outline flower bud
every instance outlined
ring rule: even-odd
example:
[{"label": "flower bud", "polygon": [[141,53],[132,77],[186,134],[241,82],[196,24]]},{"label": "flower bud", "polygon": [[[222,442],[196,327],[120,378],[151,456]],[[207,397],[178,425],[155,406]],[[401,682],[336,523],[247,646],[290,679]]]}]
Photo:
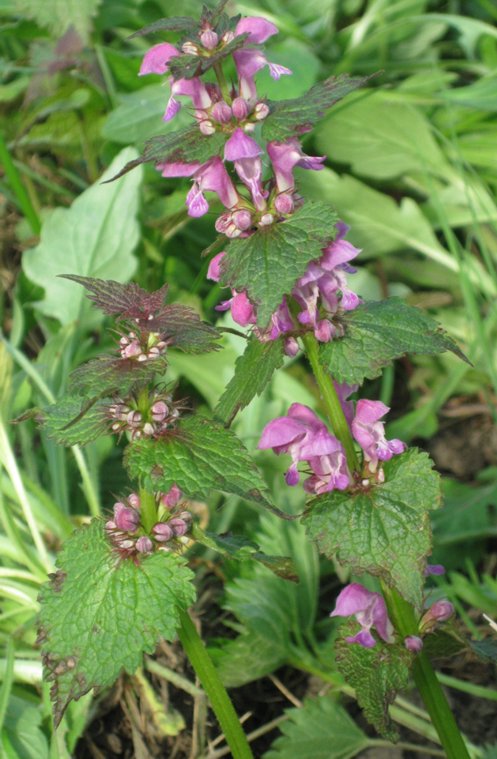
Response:
[{"label": "flower bud", "polygon": [[154,425],[148,422],[146,422],[143,427],[142,433],[146,436],[152,436],[155,432],[156,431]]},{"label": "flower bud", "polygon": [[141,353],[141,346],[137,340],[133,340],[127,345],[121,348],[121,354],[122,358],[133,358],[139,356]]},{"label": "flower bud", "polygon": [[168,523],[173,532],[175,536],[180,537],[184,535],[188,531],[188,526],[184,520],[180,518],[173,518]]},{"label": "flower bud", "polygon": [[131,493],[128,497],[128,502],[131,507],[138,510],[138,508],[139,510],[141,505],[139,496],[135,493]]},{"label": "flower bud", "polygon": [[299,346],[297,340],[293,337],[291,337],[284,340],[284,351],[286,355],[292,357],[296,356],[299,350]]},{"label": "flower bud", "polygon": [[151,409],[152,415],[152,419],[157,422],[163,422],[167,418],[169,411],[168,405],[162,401],[157,401],[152,405]]},{"label": "flower bud", "polygon": [[138,426],[142,420],[142,416],[140,412],[135,410],[129,412],[126,417],[126,420],[129,426],[134,427]]},{"label": "flower bud", "polygon": [[231,31],[226,31],[223,35],[221,39],[225,44],[229,44],[231,42],[235,39],[235,32]]},{"label": "flower bud", "polygon": [[163,505],[168,508],[173,508],[181,500],[182,496],[181,490],[179,488],[175,483],[167,493],[163,494],[160,499],[162,504]]},{"label": "flower bud", "polygon": [[267,117],[270,111],[269,107],[265,102],[260,102],[255,106],[254,113],[255,118],[259,121],[263,120]]},{"label": "flower bud", "polygon": [[200,40],[202,44],[205,49],[210,50],[214,49],[217,45],[219,40],[218,34],[212,29],[207,29],[200,34]]},{"label": "flower bud", "polygon": [[262,226],[271,225],[274,221],[274,217],[271,213],[266,213],[261,217],[260,221],[260,225]]},{"label": "flower bud", "polygon": [[423,616],[420,623],[420,630],[423,632],[432,632],[438,624],[447,620],[454,614],[454,606],[445,598],[434,603]]},{"label": "flower bud", "polygon": [[220,123],[227,123],[231,121],[232,115],[232,111],[229,105],[225,101],[220,101],[215,104],[212,109],[211,115],[214,119]]},{"label": "flower bud", "polygon": [[178,516],[179,516],[179,518],[186,522],[188,524],[190,524],[192,520],[192,516],[190,512],[186,511],[182,511]]},{"label": "flower bud", "polygon": [[215,230],[221,234],[225,234],[227,230],[231,223],[231,212],[221,214],[216,220],[215,223]]},{"label": "flower bud", "polygon": [[141,536],[136,542],[135,546],[137,551],[141,553],[151,553],[153,549],[153,543],[151,539],[147,536]]},{"label": "flower bud", "polygon": [[199,47],[194,43],[190,41],[186,41],[182,46],[182,49],[183,53],[191,55],[198,55],[199,53]]},{"label": "flower bud", "polygon": [[216,130],[214,125],[213,125],[211,121],[206,119],[206,120],[201,121],[199,124],[199,129],[202,134],[206,136],[209,136],[215,133]]},{"label": "flower bud", "polygon": [[288,193],[280,193],[275,199],[274,206],[277,211],[282,214],[291,214],[294,209],[294,203],[292,195]]},{"label": "flower bud", "polygon": [[423,642],[421,638],[417,636],[407,636],[404,640],[404,644],[407,650],[417,653],[421,651],[423,647]]},{"label": "flower bud", "polygon": [[157,541],[162,542],[166,542],[170,540],[174,535],[173,529],[166,523],[160,522],[154,526],[152,531]]},{"label": "flower bud", "polygon": [[238,229],[244,231],[248,229],[252,226],[252,216],[248,210],[242,209],[234,212],[232,218],[235,225]]},{"label": "flower bud", "polygon": [[243,121],[247,117],[249,110],[247,102],[243,97],[238,97],[234,99],[231,107],[233,115],[238,121]]},{"label": "flower bud", "polygon": [[114,519],[117,529],[128,532],[133,532],[138,526],[140,519],[139,514],[133,509],[125,506],[125,504],[121,502],[114,503]]}]

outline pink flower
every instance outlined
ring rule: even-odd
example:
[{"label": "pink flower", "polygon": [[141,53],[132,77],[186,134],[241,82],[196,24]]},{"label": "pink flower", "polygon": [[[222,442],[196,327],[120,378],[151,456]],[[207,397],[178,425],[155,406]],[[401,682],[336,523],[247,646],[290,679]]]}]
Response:
[{"label": "pink flower", "polygon": [[420,631],[424,633],[431,633],[438,625],[438,624],[447,620],[454,614],[454,607],[447,599],[441,599],[433,604],[423,616],[420,622]]},{"label": "pink flower", "polygon": [[154,46],[147,51],[143,59],[138,75],[141,76],[153,73],[158,74],[163,74],[167,72],[169,68],[168,64],[171,58],[177,56],[181,55],[181,52],[171,44],[164,42]]},{"label": "pink flower", "polygon": [[[222,302],[215,309],[221,311],[231,310],[233,320],[241,326],[246,326],[256,323],[255,311],[245,292],[238,292],[232,289],[232,298]],[[220,268],[221,262],[226,253],[223,251],[215,256],[210,262],[207,273],[207,278],[217,282],[219,281],[221,274]]]},{"label": "pink flower", "polygon": [[171,93],[163,119],[166,122],[172,119],[180,109],[181,105],[175,98],[176,95],[190,96],[193,107],[198,110],[203,110],[208,108],[213,104],[207,87],[197,76],[190,79],[180,79],[176,80],[170,77]]},{"label": "pink flower", "polygon": [[384,432],[384,423],[379,421],[390,409],[380,401],[362,399],[357,402],[356,413],[351,426],[353,436],[363,449],[365,461],[367,461],[371,472],[375,472],[379,461],[388,461],[393,455],[402,453],[406,447],[404,443],[396,438],[387,442]]},{"label": "pink flower", "polygon": [[344,452],[338,440],[329,433],[325,425],[309,407],[295,402],[290,408],[287,415],[271,421],[264,429],[258,447],[260,449],[273,449],[276,454],[289,453],[292,459],[292,463],[285,476],[287,484],[293,486],[299,482],[300,476],[297,466],[300,461],[308,461],[314,474],[310,479],[311,483],[305,488],[312,492],[323,492],[337,488],[342,490],[348,486],[349,480]]},{"label": "pink flower", "polygon": [[174,484],[169,491],[161,496],[161,503],[169,509],[174,508],[178,504],[182,497],[182,493],[178,486]]},{"label": "pink flower", "polygon": [[258,210],[263,210],[266,206],[265,198],[268,193],[264,193],[261,180],[262,174],[262,163],[260,156],[263,152],[257,142],[247,135],[241,128],[237,128],[226,143],[224,153],[225,160],[234,162],[235,168],[240,179],[250,190],[254,204]]},{"label": "pink flower", "polygon": [[417,653],[421,651],[423,647],[423,643],[422,639],[418,636],[407,636],[404,640],[404,644],[407,650],[412,652]]},{"label": "pink flower", "polygon": [[261,17],[243,17],[238,23],[235,30],[235,35],[238,36],[245,34],[249,35],[246,41],[247,44],[263,44],[269,37],[278,33],[278,28],[273,24],[267,20]]},{"label": "pink flower", "polygon": [[284,66],[268,62],[265,56],[260,50],[248,48],[243,48],[232,53],[234,58],[239,80],[239,93],[241,97],[249,100],[257,98],[257,92],[254,78],[256,73],[267,65],[272,78],[278,79],[283,75],[288,75],[292,73],[291,70]]},{"label": "pink flower", "polygon": [[352,583],[345,587],[337,597],[335,608],[329,616],[333,617],[337,616],[344,617],[354,616],[361,627],[361,631],[354,636],[347,637],[346,641],[350,643],[357,643],[367,648],[373,648],[377,642],[371,632],[371,628],[374,627],[381,639],[388,643],[394,643],[394,629],[387,612],[385,601],[379,593],[371,592],[361,585],[356,583]]},{"label": "pink flower", "polygon": [[139,514],[135,509],[127,507],[123,502],[116,502],[113,509],[114,515],[114,521],[117,529],[128,532],[134,532],[138,527],[140,520]]},{"label": "pink flower", "polygon": [[187,196],[186,202],[188,209],[188,214],[193,217],[199,217],[207,213],[209,206],[203,194],[206,191],[212,191],[216,193],[225,207],[231,208],[237,204],[239,197],[227,172],[222,161],[219,157],[214,157],[197,169],[193,175],[194,183]]},{"label": "pink flower", "polygon": [[292,138],[284,142],[280,142],[272,141],[267,144],[267,152],[272,163],[276,181],[276,186],[279,193],[294,189],[294,184],[293,171],[296,166],[313,170],[321,170],[326,156],[317,157],[304,155],[298,138]]}]

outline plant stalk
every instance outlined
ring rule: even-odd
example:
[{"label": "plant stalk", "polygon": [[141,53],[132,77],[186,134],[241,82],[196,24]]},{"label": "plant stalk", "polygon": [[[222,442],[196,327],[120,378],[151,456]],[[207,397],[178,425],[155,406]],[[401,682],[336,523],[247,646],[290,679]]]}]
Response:
[{"label": "plant stalk", "polygon": [[[414,680],[442,744],[448,759],[469,759],[469,754],[467,748],[441,686],[426,654],[422,650],[415,658],[412,670]],[[387,605],[389,614],[395,627],[402,638],[418,634],[418,624],[414,608],[394,589],[390,588],[383,584],[383,592]]]},{"label": "plant stalk", "polygon": [[315,379],[318,385],[323,402],[326,409],[333,432],[344,448],[349,469],[352,474],[358,470],[359,466],[353,439],[336,390],[332,378],[322,366],[319,360],[319,345],[313,334],[307,332],[302,338],[308,359],[311,365]]},{"label": "plant stalk", "polygon": [[154,493],[152,493],[142,487],[139,491],[140,504],[141,522],[146,534],[151,533],[154,526],[157,522],[157,507]]},{"label": "plant stalk", "polygon": [[213,65],[213,69],[215,73],[224,101],[229,105],[231,105],[232,99],[230,95],[229,88],[221,63],[219,61]]},{"label": "plant stalk", "polygon": [[178,631],[179,638],[188,657],[209,699],[231,751],[233,759],[253,759],[253,755],[232,703],[208,653],[187,611],[180,611],[180,617],[181,625]]}]

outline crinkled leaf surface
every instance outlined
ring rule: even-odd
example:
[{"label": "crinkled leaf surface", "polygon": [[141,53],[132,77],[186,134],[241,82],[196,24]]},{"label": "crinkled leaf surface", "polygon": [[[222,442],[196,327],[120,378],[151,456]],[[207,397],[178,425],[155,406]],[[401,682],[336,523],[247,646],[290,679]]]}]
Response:
[{"label": "crinkled leaf surface", "polygon": [[112,549],[105,536],[102,521],[94,519],[91,524],[76,531],[66,543],[58,558],[58,570],[41,590],[40,635],[45,678],[53,683],[51,691],[57,725],[69,701],[80,697],[91,689],[111,686],[123,669],[132,674],[141,663],[143,653],[152,653],[160,638],[173,639],[178,625],[178,610],[185,608],[194,601],[193,575],[182,558],[170,552],[159,552],[140,560],[138,565],[129,559],[120,559]]},{"label": "crinkled leaf surface", "polygon": [[258,324],[262,327],[266,327],[272,314],[280,304],[284,295],[290,293],[297,279],[303,275],[309,261],[320,258],[324,247],[334,239],[337,217],[334,211],[329,205],[319,202],[308,202],[285,221],[260,228],[257,232],[247,238],[231,240],[226,248],[227,252],[221,264],[221,283],[239,291],[246,291],[250,299],[257,307]]},{"label": "crinkled leaf surface", "polygon": [[225,557],[239,561],[252,560],[259,562],[280,577],[292,581],[298,581],[293,562],[291,558],[283,556],[270,556],[261,551],[257,544],[245,537],[231,534],[216,535],[216,533],[204,532],[195,525],[192,532],[195,541],[219,553]]},{"label": "crinkled leaf surface", "polygon": [[407,353],[435,354],[449,350],[466,360],[454,341],[448,336],[436,322],[420,310],[405,304],[398,297],[376,302],[368,302],[343,315],[341,322],[345,330],[345,336],[320,346],[320,360],[337,381],[361,384],[365,378],[372,379],[380,375],[382,368],[393,360]]},{"label": "crinkled leaf surface", "polygon": [[166,491],[175,483],[188,498],[205,498],[211,489],[234,494],[267,507],[271,507],[271,496],[261,475],[246,449],[236,436],[219,423],[199,414],[182,420],[175,431],[166,437],[153,441],[144,439],[133,441],[127,448],[125,460],[130,476],[144,480],[152,489]]},{"label": "crinkled leaf surface", "polygon": [[385,483],[359,492],[334,491],[314,499],[309,506],[309,511],[303,520],[310,538],[316,541],[320,551],[329,558],[336,557],[340,563],[350,566],[354,574],[368,573],[381,577],[417,607],[421,608],[426,558],[431,549],[431,535],[429,511],[440,506],[441,494],[439,476],[432,468],[432,463],[427,454],[413,448],[385,463]]},{"label": "crinkled leaf surface", "polygon": [[390,719],[388,708],[395,698],[399,690],[405,689],[408,684],[412,654],[400,644],[386,644],[379,641],[374,648],[368,649],[358,644],[347,643],[344,638],[358,633],[359,627],[354,620],[342,625],[343,637],[335,642],[335,650],[337,667],[348,683],[355,689],[357,700],[369,722],[386,738],[394,742],[398,739],[398,734]]},{"label": "crinkled leaf surface", "polygon": [[336,77],[331,77],[315,85],[306,93],[298,98],[269,102],[270,113],[264,122],[262,133],[265,140],[270,141],[283,141],[292,137],[300,135],[311,130],[315,123],[323,117],[327,109],[350,92],[362,86],[368,81],[369,77],[350,77],[346,74],[342,74]]},{"label": "crinkled leaf surface", "polygon": [[178,162],[185,163],[199,162],[204,163],[211,158],[222,154],[226,140],[226,133],[216,133],[210,136],[202,136],[197,127],[194,127],[162,135],[157,135],[148,140],[145,144],[142,155],[133,159],[120,168],[119,172],[107,181],[112,181],[124,175],[141,164],[151,162],[158,164]]},{"label": "crinkled leaf surface", "polygon": [[133,149],[128,148],[119,153],[101,179],[78,197],[69,209],[57,208],[43,224],[39,246],[25,252],[23,256],[24,271],[31,280],[45,289],[44,299],[36,304],[37,309],[46,315],[56,318],[64,325],[81,317],[85,299],[83,290],[75,284],[65,281],[57,276],[64,273],[105,278],[115,278],[124,282],[131,277],[136,267],[136,260],[132,254],[139,237],[139,226],[136,218],[142,172],[138,171],[120,180],[111,186],[103,185],[101,181],[112,177],[122,164],[137,155]]},{"label": "crinkled leaf surface", "polygon": [[43,417],[42,424],[49,437],[64,446],[78,445],[85,445],[106,432],[108,427],[107,418],[104,412],[109,403],[99,401],[89,404],[80,397],[63,396],[56,404],[45,407],[42,413]]},{"label": "crinkled leaf surface", "polygon": [[119,357],[104,357],[93,359],[82,365],[72,372],[69,379],[71,392],[84,394],[88,396],[116,395],[123,396],[127,395],[137,386],[146,384],[154,380],[158,380],[166,373],[167,363],[167,354],[144,362],[138,362],[132,359],[123,359]]},{"label": "crinkled leaf surface", "polygon": [[288,719],[279,726],[282,735],[275,740],[270,750],[263,755],[263,759],[324,759],[350,759],[366,748],[369,743],[369,739],[356,724],[343,707],[338,704],[334,695],[315,698],[307,698],[301,707],[287,710],[285,714]]},{"label": "crinkled leaf surface", "polygon": [[252,335],[244,352],[236,361],[234,374],[220,399],[215,411],[215,416],[229,425],[239,411],[249,404],[254,397],[261,394],[270,381],[274,371],[282,366],[284,358],[283,345],[281,339],[264,343]]},{"label": "crinkled leaf surface", "polygon": [[130,35],[130,39],[161,31],[183,31],[192,33],[198,30],[198,22],[194,19],[190,17],[166,17],[157,20]]}]

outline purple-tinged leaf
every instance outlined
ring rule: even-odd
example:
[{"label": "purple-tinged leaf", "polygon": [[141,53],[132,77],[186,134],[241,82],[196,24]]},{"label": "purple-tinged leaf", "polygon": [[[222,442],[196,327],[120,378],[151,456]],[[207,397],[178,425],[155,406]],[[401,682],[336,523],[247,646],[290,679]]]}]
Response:
[{"label": "purple-tinged leaf", "polygon": [[84,445],[94,440],[107,432],[108,428],[108,419],[106,412],[109,403],[97,398],[87,401],[80,397],[64,396],[55,404],[45,407],[41,414],[41,423],[48,436],[59,444],[67,446],[78,445]]},{"label": "purple-tinged leaf", "polygon": [[198,22],[194,19],[190,17],[173,17],[169,18],[161,18],[131,34],[128,39],[144,36],[158,32],[167,31],[196,33],[198,26]]}]

